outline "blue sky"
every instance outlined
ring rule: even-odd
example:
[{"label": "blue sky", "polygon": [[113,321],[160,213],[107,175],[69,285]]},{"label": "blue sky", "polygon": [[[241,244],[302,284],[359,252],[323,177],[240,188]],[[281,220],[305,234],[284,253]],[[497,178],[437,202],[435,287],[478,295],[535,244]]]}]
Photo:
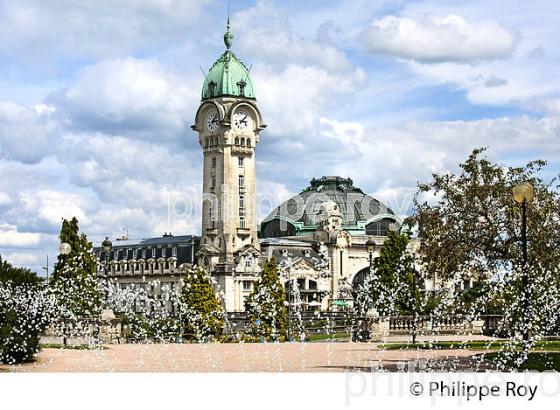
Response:
[{"label": "blue sky", "polygon": [[[257,174],[261,219],[272,205],[303,189],[311,178],[334,174],[353,178],[356,184],[404,215],[418,181],[426,181],[432,173],[455,169],[474,147],[489,146],[490,157],[508,166],[537,158],[549,159],[548,176],[557,172],[560,164],[560,47],[558,21],[560,3],[553,1],[327,1],[231,0],[231,14],[235,53],[251,68],[259,105],[269,127],[263,132],[257,152]],[[196,136],[189,128],[198,105],[203,77],[200,68],[208,69],[224,48],[222,39],[226,15],[226,1],[180,0],[49,0],[6,0],[0,3],[0,253],[15,264],[40,269],[47,255],[55,259],[61,218],[77,216],[81,227],[95,243],[107,235],[115,237],[127,226],[132,239],[172,232],[176,234],[198,233],[201,155]],[[177,199],[187,203],[187,216],[170,214]]]}]

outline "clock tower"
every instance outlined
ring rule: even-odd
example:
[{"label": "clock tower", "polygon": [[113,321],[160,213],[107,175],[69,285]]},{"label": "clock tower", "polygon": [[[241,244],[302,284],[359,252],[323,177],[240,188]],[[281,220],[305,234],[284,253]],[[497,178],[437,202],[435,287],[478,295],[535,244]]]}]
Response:
[{"label": "clock tower", "polygon": [[[257,236],[255,206],[255,150],[258,143],[260,131],[266,127],[257,106],[254,90],[249,71],[231,50],[233,39],[228,18],[227,29],[224,38],[226,49],[210,69],[203,84],[201,100],[192,129],[198,132],[200,146],[203,153],[203,189],[201,238],[200,249],[197,255],[199,265],[204,267],[215,275],[222,289],[227,293],[236,291],[235,276],[241,274],[255,274],[259,271],[258,260],[260,247]],[[236,300],[235,304],[243,303],[236,298],[226,297],[226,300]],[[227,310],[238,310],[239,306],[229,306]]]}]

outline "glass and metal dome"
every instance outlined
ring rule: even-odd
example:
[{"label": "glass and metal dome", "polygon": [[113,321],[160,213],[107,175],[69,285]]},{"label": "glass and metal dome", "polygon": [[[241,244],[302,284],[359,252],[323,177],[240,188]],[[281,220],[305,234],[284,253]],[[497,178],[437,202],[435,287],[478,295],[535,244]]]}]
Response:
[{"label": "glass and metal dome", "polygon": [[228,96],[237,97],[243,97],[251,99],[255,99],[255,94],[252,82],[247,68],[235,55],[230,49],[233,41],[233,35],[230,31],[230,24],[228,18],[227,30],[224,36],[224,42],[227,49],[212,66],[205,78],[201,97],[203,101],[211,98]]},{"label": "glass and metal dome", "polygon": [[369,235],[386,236],[392,224],[400,227],[401,221],[392,210],[378,200],[366,194],[360,189],[354,186],[352,180],[335,176],[326,176],[319,179],[312,179],[309,186],[300,193],[282,204],[271,212],[263,221],[261,225],[261,237],[266,238],[292,236],[308,236],[318,229],[325,218],[325,207],[335,203],[338,207],[341,218],[341,228],[353,235]]}]

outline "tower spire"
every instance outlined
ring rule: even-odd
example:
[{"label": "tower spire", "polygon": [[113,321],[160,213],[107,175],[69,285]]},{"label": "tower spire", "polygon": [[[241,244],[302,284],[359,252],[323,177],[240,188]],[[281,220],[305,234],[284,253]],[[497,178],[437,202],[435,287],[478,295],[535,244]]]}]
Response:
[{"label": "tower spire", "polygon": [[234,36],[233,35],[230,31],[230,4],[229,0],[228,0],[227,5],[227,29],[225,34],[224,35],[224,42],[228,50],[231,48]]}]

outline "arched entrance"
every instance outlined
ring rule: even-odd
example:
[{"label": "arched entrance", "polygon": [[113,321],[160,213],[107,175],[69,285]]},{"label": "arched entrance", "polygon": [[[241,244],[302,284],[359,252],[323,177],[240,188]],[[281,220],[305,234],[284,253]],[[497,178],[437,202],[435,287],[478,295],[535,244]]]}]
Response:
[{"label": "arched entrance", "polygon": [[363,284],[366,276],[369,272],[370,268],[366,267],[357,272],[354,276],[351,283],[352,287],[352,295],[355,300],[356,297],[356,292],[359,286]]}]

